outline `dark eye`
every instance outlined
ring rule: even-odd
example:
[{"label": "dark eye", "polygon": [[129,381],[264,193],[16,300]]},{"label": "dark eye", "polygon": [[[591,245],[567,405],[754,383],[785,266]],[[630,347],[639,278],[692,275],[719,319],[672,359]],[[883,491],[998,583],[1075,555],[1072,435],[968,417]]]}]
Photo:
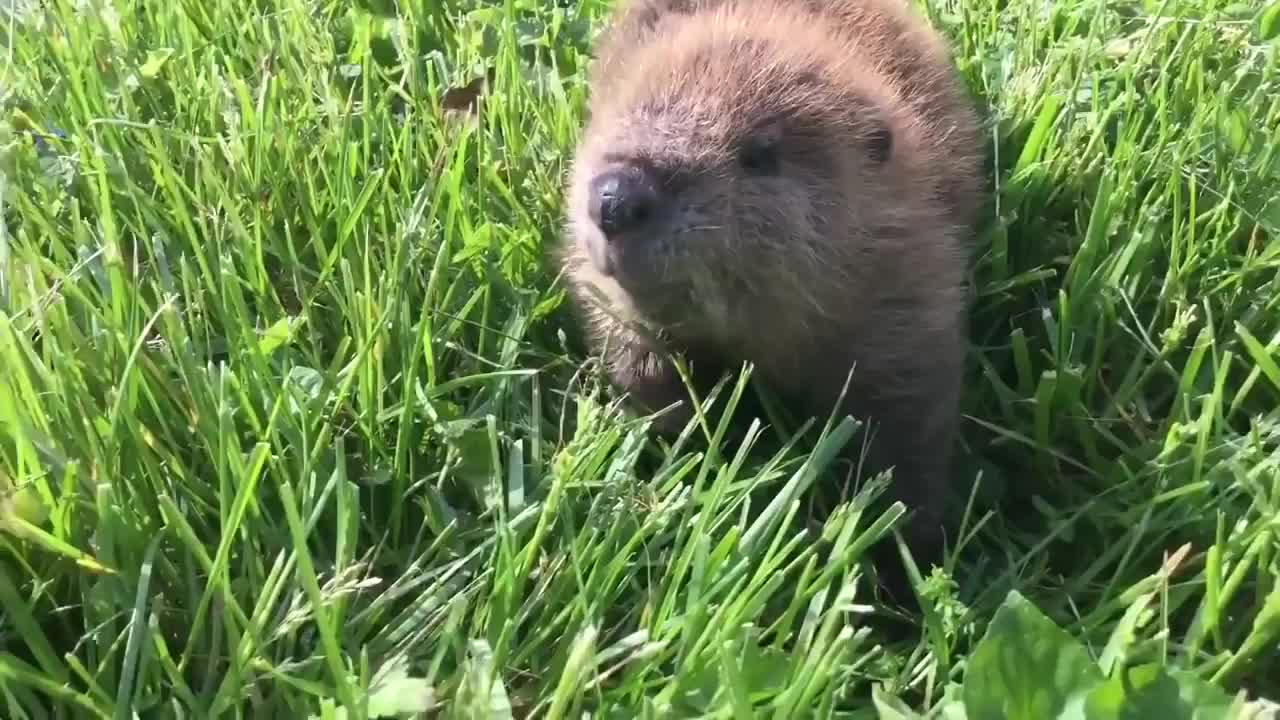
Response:
[{"label": "dark eye", "polygon": [[779,168],[778,145],[774,139],[753,138],[746,142],[739,153],[739,162],[743,169],[754,175],[772,175],[777,173]]}]

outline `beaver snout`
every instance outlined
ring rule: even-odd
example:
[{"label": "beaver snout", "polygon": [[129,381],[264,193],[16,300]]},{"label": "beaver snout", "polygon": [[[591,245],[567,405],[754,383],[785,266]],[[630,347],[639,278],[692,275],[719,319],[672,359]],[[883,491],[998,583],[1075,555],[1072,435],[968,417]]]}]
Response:
[{"label": "beaver snout", "polygon": [[609,243],[614,243],[622,236],[642,228],[654,214],[659,201],[656,185],[649,173],[643,168],[634,164],[614,166],[598,174],[590,181],[588,209],[591,220],[601,231]]}]

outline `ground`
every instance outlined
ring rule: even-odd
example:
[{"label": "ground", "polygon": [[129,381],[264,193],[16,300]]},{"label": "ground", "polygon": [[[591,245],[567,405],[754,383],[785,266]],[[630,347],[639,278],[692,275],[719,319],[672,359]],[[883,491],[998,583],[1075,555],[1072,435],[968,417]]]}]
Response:
[{"label": "ground", "polygon": [[948,37],[990,132],[992,201],[975,244],[971,363],[958,480],[980,481],[954,508],[961,527],[942,569],[921,568],[921,610],[887,605],[873,593],[860,561],[898,517],[865,507],[874,484],[832,516],[814,516],[804,494],[850,426],[786,446],[777,430],[762,427],[752,455],[694,432],[676,448],[645,440],[643,419],[625,414],[586,357],[546,250],[559,237],[562,177],[582,119],[588,50],[605,5],[540,1],[345,4],[288,0],[126,3],[4,0],[0,19],[0,565],[0,716],[27,719],[57,705],[65,717],[368,717],[415,709],[461,717],[913,716],[1054,718],[1063,698],[1088,696],[1096,718],[1128,667],[1174,707],[1166,681],[1183,683],[1183,697],[1279,697],[1280,577],[1280,241],[1280,4],[1187,0],[932,0],[929,16]]}]

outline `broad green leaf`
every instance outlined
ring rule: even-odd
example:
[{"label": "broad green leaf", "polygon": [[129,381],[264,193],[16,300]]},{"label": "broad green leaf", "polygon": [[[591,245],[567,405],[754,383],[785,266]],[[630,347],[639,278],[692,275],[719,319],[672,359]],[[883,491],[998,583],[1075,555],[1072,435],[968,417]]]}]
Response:
[{"label": "broad green leaf", "polygon": [[259,349],[264,356],[268,356],[278,348],[288,343],[292,340],[294,330],[296,329],[295,322],[300,325],[301,318],[284,317],[276,322],[262,334],[259,343]]},{"label": "broad green leaf", "polygon": [[161,48],[148,51],[146,59],[139,69],[140,74],[144,77],[149,78],[153,78],[157,76],[164,65],[174,53],[173,48]]},{"label": "broad green leaf", "polygon": [[468,646],[468,653],[464,668],[461,686],[454,697],[447,717],[496,720],[508,720],[514,717],[510,700],[500,673],[495,671],[493,653],[488,643],[482,640],[472,640]]},{"label": "broad green leaf", "polygon": [[1280,36],[1280,1],[1276,1],[1271,3],[1259,12],[1257,19],[1257,33],[1260,39],[1265,42]]},{"label": "broad green leaf", "polygon": [[886,693],[881,685],[875,685],[872,690],[872,700],[880,720],[921,720],[921,716],[909,708],[901,699]]},{"label": "broad green leaf", "polygon": [[1231,717],[1232,698],[1220,689],[1186,672],[1170,673],[1157,664],[1148,664],[1119,670],[1091,693],[1085,706],[1087,720],[1139,720],[1145,718],[1160,718],[1164,720],[1226,720]]},{"label": "broad green leaf", "polygon": [[741,649],[742,655],[740,659],[742,675],[744,680],[753,693],[776,693],[781,691],[785,686],[790,666],[790,661],[785,653],[770,647],[762,647],[753,641],[747,641]]},{"label": "broad green leaf", "polygon": [[985,635],[973,653],[965,675],[963,697],[969,718],[1003,718],[1009,720],[1049,720],[1053,718],[1081,717],[1079,711],[1088,694],[1103,678],[1096,665],[1081,646],[1016,591],[1011,591],[995,615]]}]

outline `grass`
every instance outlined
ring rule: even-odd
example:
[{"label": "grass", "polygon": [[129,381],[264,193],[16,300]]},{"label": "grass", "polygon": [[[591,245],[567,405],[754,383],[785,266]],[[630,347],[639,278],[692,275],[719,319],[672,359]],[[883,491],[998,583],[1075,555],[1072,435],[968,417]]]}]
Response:
[{"label": "grass", "polygon": [[[953,1],[928,4],[990,124],[993,200],[974,264],[973,348],[960,478],[979,480],[945,567],[923,573],[923,614],[894,610],[872,595],[859,562],[897,517],[868,509],[869,488],[815,529],[801,495],[852,426],[787,445],[759,426],[754,452],[692,435],[672,448],[645,441],[643,420],[626,416],[583,356],[557,278],[541,257],[557,233],[562,175],[582,117],[587,49],[604,4],[526,1],[353,4],[285,0],[127,3],[7,0],[0,15],[0,567],[0,717],[370,717],[432,707],[450,717],[843,716],[938,709],[963,681],[996,610],[1014,588],[1106,671],[1153,663],[1252,697],[1280,697],[1280,224],[1280,5],[1203,0]],[[471,111],[445,112],[471,80],[492,76]],[[888,617],[905,618],[919,633],[888,633]]]}]

